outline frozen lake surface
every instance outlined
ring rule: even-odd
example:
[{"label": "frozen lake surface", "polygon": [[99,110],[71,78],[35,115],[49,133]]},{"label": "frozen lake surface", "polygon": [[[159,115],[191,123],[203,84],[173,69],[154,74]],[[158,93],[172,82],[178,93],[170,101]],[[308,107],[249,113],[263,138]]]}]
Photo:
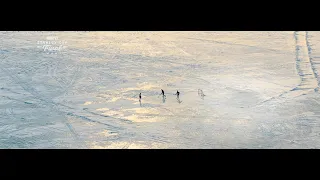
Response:
[{"label": "frozen lake surface", "polygon": [[[320,148],[320,98],[319,94],[320,70],[320,32],[266,32],[199,32],[0,32],[0,148],[168,148],[175,149],[198,148]],[[159,96],[162,88],[165,92],[166,100]],[[180,100],[174,95],[178,89],[180,93]],[[139,103],[139,93],[142,93],[142,99]],[[199,89],[206,95],[201,96]]]}]

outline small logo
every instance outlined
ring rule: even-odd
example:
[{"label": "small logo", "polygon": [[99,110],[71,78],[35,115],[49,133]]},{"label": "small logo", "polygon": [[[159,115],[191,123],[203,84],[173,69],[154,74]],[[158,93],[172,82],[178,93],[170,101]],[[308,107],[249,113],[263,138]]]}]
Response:
[{"label": "small logo", "polygon": [[67,46],[66,47],[67,42],[62,40],[59,40],[59,37],[55,36],[50,36],[46,37],[46,40],[42,41],[37,41],[37,48],[43,49],[44,52],[48,54],[56,54],[66,48]]}]

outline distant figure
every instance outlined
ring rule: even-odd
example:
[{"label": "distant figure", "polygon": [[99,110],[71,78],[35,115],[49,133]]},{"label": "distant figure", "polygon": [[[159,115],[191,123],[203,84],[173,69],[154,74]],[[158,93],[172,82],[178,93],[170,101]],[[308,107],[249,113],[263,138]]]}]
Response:
[{"label": "distant figure", "polygon": [[177,98],[179,98],[180,91],[179,93],[178,89],[176,94],[173,95],[177,95]]},{"label": "distant figure", "polygon": [[160,93],[164,96],[165,96],[164,93],[164,92],[161,88],[162,93]]},{"label": "distant figure", "polygon": [[180,93],[177,89],[177,93],[174,95],[177,95],[177,102],[180,104],[182,102],[179,98]]},{"label": "distant figure", "polygon": [[205,98],[203,97],[206,96],[201,89],[198,89],[198,95],[201,96],[201,99]]},{"label": "distant figure", "polygon": [[139,99],[140,107],[142,107],[141,102],[141,92],[139,95]]}]

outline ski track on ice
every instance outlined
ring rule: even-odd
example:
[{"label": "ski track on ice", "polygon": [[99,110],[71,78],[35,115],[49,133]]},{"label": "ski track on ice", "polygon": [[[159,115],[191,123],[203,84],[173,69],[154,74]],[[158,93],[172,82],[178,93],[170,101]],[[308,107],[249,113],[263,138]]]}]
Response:
[{"label": "ski track on ice", "polygon": [[306,32],[306,44],[308,48],[308,54],[310,61],[311,65],[314,75],[314,76],[317,80],[317,86],[319,86],[315,88],[315,91],[318,92],[319,90],[320,84],[320,80],[318,72],[315,66],[316,63],[313,60],[313,58],[311,54],[312,52],[312,50],[309,39],[309,34],[307,30]]},{"label": "ski track on ice", "polygon": [[[289,96],[290,98],[297,97],[307,94],[311,90],[315,90],[313,91],[317,92],[319,88],[319,81],[316,69],[315,70],[314,64],[311,57],[310,58],[311,50],[310,45],[308,39],[308,32],[301,32],[295,31],[294,34],[296,50],[296,71],[300,78],[300,83],[295,87],[290,90],[280,94],[280,95],[270,98],[255,105],[254,107],[262,105],[273,100],[278,99],[282,97],[288,98]],[[293,95],[291,94],[296,91],[302,91],[297,95]]]},{"label": "ski track on ice", "polygon": [[[13,75],[9,72],[3,68],[1,66],[0,69],[8,75],[14,82],[20,86],[26,91],[28,92],[37,99],[41,101],[47,103],[43,105],[46,105],[53,110],[54,110],[60,114],[61,114],[62,111],[60,111],[53,107],[53,106],[57,105],[53,102],[49,102],[48,100],[44,99],[37,94],[35,90],[31,87],[27,85],[28,84],[24,82],[18,77]],[[71,125],[68,126],[67,124],[66,124],[72,134],[77,140],[78,138],[78,134],[76,134],[76,132],[71,130],[70,127]]]},{"label": "ski track on ice", "polygon": [[[10,89],[2,87],[1,89],[0,87],[0,90],[5,90],[12,93],[17,94],[22,94],[17,92],[16,92]],[[25,95],[27,94],[23,94],[21,95]]]},{"label": "ski track on ice", "polygon": [[[84,116],[80,116],[73,113],[67,112],[62,111],[55,108],[54,107],[58,106],[62,106],[68,108],[68,109],[77,110],[73,108],[60,103],[56,103],[50,100],[43,99],[42,97],[38,96],[38,94],[33,88],[29,86],[24,83],[24,86],[22,85],[23,83],[20,82],[22,82],[19,77],[14,76],[7,71],[0,67],[3,71],[7,73],[11,78],[15,80],[15,82],[21,86],[24,90],[28,92],[37,99],[39,100],[48,103],[45,105],[51,105],[50,107],[60,112],[66,113],[68,115],[76,117],[87,120],[88,121],[97,123],[111,127],[117,129],[123,129],[121,128],[104,123],[98,121],[92,120],[91,119]],[[92,113],[92,114],[101,116],[115,119],[120,120],[126,120],[124,119],[117,118],[110,116],[106,116],[95,113],[93,113],[84,109],[87,112]],[[126,121],[128,121],[127,119]]]},{"label": "ski track on ice", "polygon": [[237,46],[246,47],[253,48],[261,50],[266,50],[274,52],[286,53],[285,52],[278,50],[267,48],[262,48],[255,46],[242,44],[234,43],[220,41],[212,40],[205,39],[193,38],[188,38],[186,39],[191,39],[201,41],[211,42],[214,43],[226,45]]},{"label": "ski track on ice", "polygon": [[[42,102],[44,102],[44,105],[61,114],[67,115],[72,117],[76,117],[79,119],[87,121],[92,122],[99,124],[104,125],[110,128],[119,130],[124,128],[114,126],[109,124],[103,123],[99,121],[93,120],[85,116],[77,115],[74,113],[63,111],[56,108],[60,106],[65,107],[69,109],[73,109],[74,111],[74,108],[58,103],[56,103],[51,100],[49,100],[45,99],[38,95],[38,94],[35,89],[31,87],[25,82],[24,82],[18,77],[12,74],[4,68],[2,67],[0,67],[0,69],[4,72],[17,84],[22,87],[25,91],[29,93],[34,97]],[[66,126],[67,126],[69,130],[76,139],[79,140],[79,136],[76,132],[72,126],[69,122],[66,122]],[[113,118],[115,119],[119,119],[117,118],[107,116],[103,116],[106,117]]]},{"label": "ski track on ice", "polygon": [[95,115],[103,117],[112,118],[119,120],[123,122],[129,123],[132,124],[132,121],[126,119],[113,117],[106,115],[101,114],[93,112],[87,110],[87,108],[82,109],[89,113]]}]

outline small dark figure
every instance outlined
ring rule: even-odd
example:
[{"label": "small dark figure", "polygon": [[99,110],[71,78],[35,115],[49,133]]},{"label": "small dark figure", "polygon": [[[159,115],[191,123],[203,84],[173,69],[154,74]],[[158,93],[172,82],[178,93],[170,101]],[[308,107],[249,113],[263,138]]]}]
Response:
[{"label": "small dark figure", "polygon": [[160,93],[164,96],[165,96],[164,93],[164,92],[161,88],[162,93]]},{"label": "small dark figure", "polygon": [[178,89],[176,94],[173,95],[177,95],[177,98],[179,98],[180,91],[179,93]]},{"label": "small dark figure", "polygon": [[141,94],[140,92],[139,97],[140,108],[141,106],[142,108],[141,102],[141,97],[142,99]]},{"label": "small dark figure", "polygon": [[201,99],[204,99],[204,96],[206,96],[201,89],[198,89],[198,95],[201,96]]},{"label": "small dark figure", "polygon": [[177,102],[180,104],[182,102],[179,98],[180,93],[177,89],[177,93],[173,95],[177,95]]}]

